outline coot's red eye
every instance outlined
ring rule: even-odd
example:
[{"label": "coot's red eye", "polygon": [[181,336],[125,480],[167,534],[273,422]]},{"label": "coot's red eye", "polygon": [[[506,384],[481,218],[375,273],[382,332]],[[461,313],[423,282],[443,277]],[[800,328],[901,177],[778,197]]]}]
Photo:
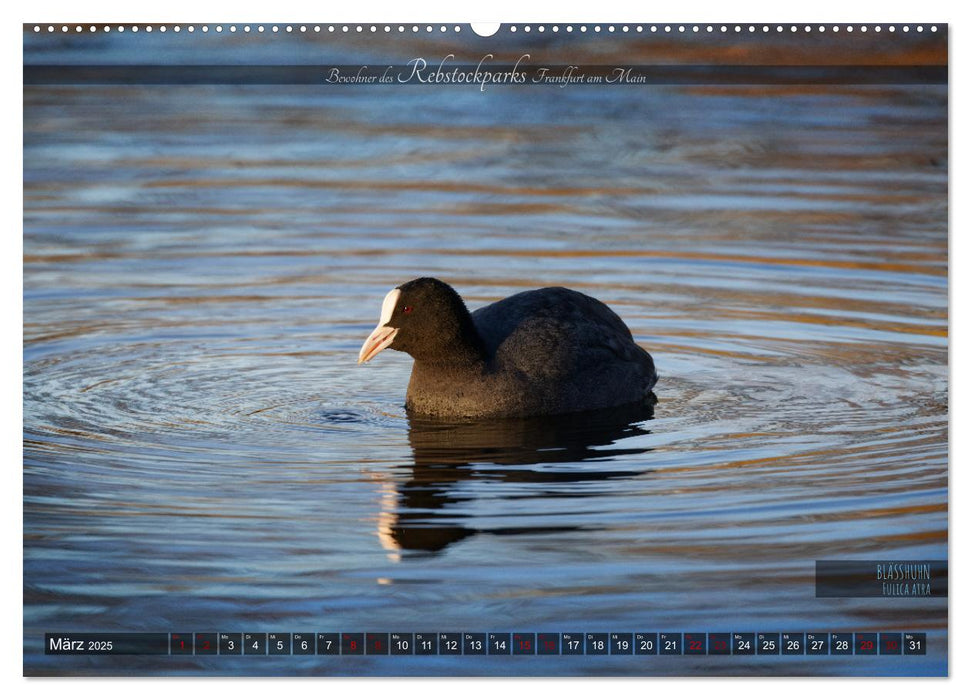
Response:
[{"label": "coot's red eye", "polygon": [[409,306],[404,306],[402,310],[403,310],[403,313],[408,314],[412,313],[413,307]]}]

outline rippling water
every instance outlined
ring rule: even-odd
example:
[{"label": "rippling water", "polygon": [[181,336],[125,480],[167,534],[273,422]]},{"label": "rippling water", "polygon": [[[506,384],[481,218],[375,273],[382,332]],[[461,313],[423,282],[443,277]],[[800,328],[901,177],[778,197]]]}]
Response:
[{"label": "rippling water", "polygon": [[[797,88],[644,87],[611,91],[504,89],[437,91],[421,88],[322,91],[315,87],[26,87],[24,94],[24,404],[25,668],[51,674],[67,662],[41,655],[42,632],[59,630],[318,631],[664,631],[928,631],[928,658],[653,659],[644,669],[614,658],[506,660],[498,668],[461,659],[263,659],[71,659],[74,672],[189,670],[230,672],[503,673],[943,673],[946,669],[946,600],[815,599],[814,559],[947,558],[947,103],[945,86]],[[426,273],[450,281],[474,308],[527,288],[561,284],[594,295],[615,309],[654,357],[661,376],[654,413],[450,425],[409,419],[402,408],[411,359],[390,351],[363,368],[355,360],[388,288]]]}]

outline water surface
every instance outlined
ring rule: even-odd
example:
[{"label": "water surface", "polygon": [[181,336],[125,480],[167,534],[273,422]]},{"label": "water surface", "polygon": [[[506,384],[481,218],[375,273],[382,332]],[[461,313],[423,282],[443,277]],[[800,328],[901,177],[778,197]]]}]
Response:
[{"label": "water surface", "polygon": [[[815,599],[812,564],[818,559],[947,558],[947,103],[945,86],[728,87],[642,87],[609,91],[515,88],[439,91],[407,87],[330,91],[308,86],[27,87],[24,92],[24,667],[34,672],[177,671],[289,673],[749,673],[943,673],[946,669],[946,600]],[[440,424],[409,419],[402,407],[411,358],[388,351],[361,368],[355,358],[389,288],[422,274],[453,284],[473,308],[529,288],[563,284],[608,302],[654,357],[661,377],[652,413],[575,420]],[[422,631],[927,631],[931,650],[927,658],[625,659],[356,659],[54,658],[40,653],[44,631]]]}]

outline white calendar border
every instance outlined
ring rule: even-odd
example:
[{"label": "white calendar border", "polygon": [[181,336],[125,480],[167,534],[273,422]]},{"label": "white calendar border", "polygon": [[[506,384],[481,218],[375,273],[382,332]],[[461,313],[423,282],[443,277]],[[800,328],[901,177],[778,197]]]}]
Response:
[{"label": "white calendar border", "polygon": [[[3,466],[3,555],[12,572],[3,578],[7,621],[17,620],[22,597],[22,314],[22,141],[15,132],[22,127],[21,25],[26,22],[117,22],[204,21],[451,22],[682,22],[950,22],[951,192],[966,183],[967,139],[954,124],[967,124],[967,24],[957,24],[957,4],[938,0],[848,3],[844,0],[815,0],[811,3],[750,2],[634,3],[621,0],[599,0],[592,4],[492,0],[481,4],[436,1],[328,4],[275,0],[271,2],[202,3],[177,0],[155,3],[52,0],[38,3],[8,3],[1,26],[6,34],[0,48],[8,100],[16,103],[5,110],[4,164],[2,262],[4,353],[0,383],[8,411],[2,424]],[[883,700],[932,692],[937,697],[955,697],[971,673],[956,663],[963,656],[954,640],[967,631],[967,603],[956,595],[950,600],[951,680],[924,682],[914,679],[821,679],[812,683],[770,679],[733,679],[726,688],[723,679],[550,679],[476,680],[329,679],[326,686],[315,687],[296,679],[22,679],[22,634],[8,626],[0,646],[5,685],[14,686],[14,695],[63,700],[84,692],[103,698],[154,700],[177,692],[200,698],[230,690],[234,700],[280,693],[337,693],[351,697],[441,697],[449,693],[462,698],[554,693],[567,698],[611,692],[621,697],[637,693],[738,693],[750,698],[809,698],[824,693],[880,693]],[[967,543],[967,478],[960,473],[971,467],[967,458],[967,431],[952,430],[961,416],[967,417],[968,371],[961,366],[958,351],[966,349],[969,304],[967,265],[968,237],[967,197],[951,197],[951,295],[950,316],[952,438],[949,542]],[[966,582],[966,557],[951,546],[951,581]]]}]

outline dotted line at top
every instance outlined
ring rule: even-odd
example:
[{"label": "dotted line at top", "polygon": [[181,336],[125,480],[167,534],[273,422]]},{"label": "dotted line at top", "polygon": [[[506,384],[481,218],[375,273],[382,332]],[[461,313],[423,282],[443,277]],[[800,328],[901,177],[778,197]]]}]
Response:
[{"label": "dotted line at top", "polygon": [[[33,33],[131,32],[160,33],[173,32],[258,33],[376,33],[463,32],[461,25],[349,25],[232,25],[32,25]],[[524,32],[581,33],[729,33],[736,34],[818,32],[849,33],[886,32],[923,33],[926,25],[718,25],[571,25],[508,25],[503,28],[510,33]],[[929,32],[938,32],[938,25],[928,25]]]}]

